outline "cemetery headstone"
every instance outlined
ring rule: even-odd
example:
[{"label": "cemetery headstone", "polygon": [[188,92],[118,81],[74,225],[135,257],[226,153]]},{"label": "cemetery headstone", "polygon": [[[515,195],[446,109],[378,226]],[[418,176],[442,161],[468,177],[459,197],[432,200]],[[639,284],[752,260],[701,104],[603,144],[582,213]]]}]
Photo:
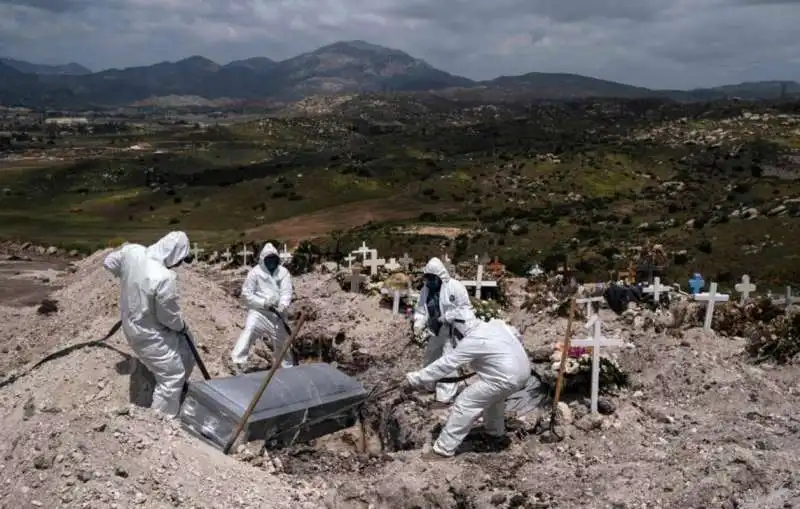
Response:
[{"label": "cemetery headstone", "polygon": [[369,267],[371,276],[377,275],[379,267],[385,264],[385,260],[377,257],[377,250],[372,249],[374,250],[370,250],[371,256],[363,261],[364,267]]},{"label": "cemetery headstone", "polygon": [[407,253],[404,253],[402,257],[398,260],[401,265],[403,266],[403,270],[408,273],[410,265],[413,263],[413,259],[409,257]]},{"label": "cemetery headstone", "polygon": [[250,251],[249,251],[246,244],[244,244],[241,251],[238,253],[242,258],[242,266],[248,266],[248,256],[254,253]]},{"label": "cemetery headstone", "polygon": [[352,262],[357,258],[351,254],[348,254],[348,256],[344,257],[344,260],[348,262],[348,270],[352,270]]},{"label": "cemetery headstone", "polygon": [[199,259],[199,255],[205,251],[205,249],[201,248],[198,247],[197,243],[194,243],[191,252],[192,255],[195,260]]},{"label": "cemetery headstone", "polygon": [[618,347],[622,346],[621,340],[614,338],[608,338],[602,335],[601,325],[601,321],[598,315],[594,314],[584,326],[587,329],[592,330],[592,335],[588,338],[570,341],[572,346],[585,347],[589,347],[592,349],[591,388],[591,413],[598,414],[599,385],[600,365],[600,347]]},{"label": "cemetery headstone", "polygon": [[384,266],[387,270],[391,271],[395,271],[401,268],[401,265],[398,263],[396,258],[390,258],[389,261],[384,264]]},{"label": "cemetery headstone", "polygon": [[497,287],[497,282],[492,280],[483,279],[483,265],[478,265],[477,272],[475,280],[460,281],[466,287],[475,287],[475,295],[478,300],[481,300],[481,289],[484,287]]},{"label": "cemetery headstone", "polygon": [[587,318],[591,317],[594,314],[593,309],[593,302],[601,302],[605,300],[601,295],[596,297],[592,297],[580,298],[576,299],[576,303],[581,304],[586,304],[586,314]]},{"label": "cemetery headstone", "polygon": [[656,306],[659,306],[661,301],[660,302],[661,293],[668,293],[672,290],[671,287],[663,285],[661,283],[660,277],[656,276],[653,280],[653,283],[643,289],[643,292],[653,294],[654,301]]},{"label": "cemetery headstone", "polygon": [[708,293],[699,293],[692,295],[696,301],[706,301],[707,303],[705,318],[704,323],[704,329],[709,332],[711,329],[714,307],[716,302],[724,302],[729,300],[729,295],[717,293],[717,282],[711,282]]},{"label": "cemetery headstone", "polygon": [[746,274],[741,277],[741,282],[736,284],[734,287],[736,291],[740,293],[740,305],[744,305],[749,298],[750,292],[755,292],[757,288],[756,285],[751,283],[749,275]]},{"label": "cemetery headstone", "polygon": [[690,294],[693,295],[701,292],[705,285],[705,281],[699,273],[695,273],[689,281],[688,280],[688,285],[690,290]]},{"label": "cemetery headstone", "polygon": [[353,268],[351,277],[350,286],[350,291],[353,293],[360,293],[360,286],[362,282],[367,278],[360,273],[360,268]]}]

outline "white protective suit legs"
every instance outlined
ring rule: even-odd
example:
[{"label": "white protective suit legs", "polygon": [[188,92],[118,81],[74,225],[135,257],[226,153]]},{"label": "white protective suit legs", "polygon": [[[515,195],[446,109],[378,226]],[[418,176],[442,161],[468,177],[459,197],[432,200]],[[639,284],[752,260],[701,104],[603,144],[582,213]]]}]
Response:
[{"label": "white protective suit legs", "polygon": [[169,416],[176,416],[180,408],[182,390],[185,382],[189,379],[196,363],[190,348],[185,338],[176,333],[164,334],[163,341],[149,342],[129,340],[129,344],[140,360],[154,375],[156,382],[151,408]]},{"label": "white protective suit legs", "polygon": [[[429,337],[424,354],[424,364],[426,367],[454,349],[452,344],[448,326],[443,326],[438,335]],[[451,403],[462,388],[466,386],[466,382],[458,382],[456,383],[441,383],[429,384],[427,387],[429,391],[436,391],[435,401],[443,403]],[[457,370],[445,376],[448,377],[455,377],[459,375]]]},{"label": "white protective suit legs", "polygon": [[445,426],[433,446],[435,452],[444,456],[454,456],[457,448],[463,441],[468,434],[473,424],[482,414],[486,433],[492,436],[501,436],[505,434],[504,410],[506,398],[522,387],[495,387],[484,381],[480,380],[465,389],[456,399]]},{"label": "white protective suit legs", "polygon": [[[275,356],[279,353],[284,343],[288,339],[288,335],[279,317],[271,312],[262,312],[250,309],[247,314],[245,326],[234,347],[231,357],[233,362],[241,365],[247,362],[250,350],[254,342],[260,337],[266,338],[272,346]],[[281,363],[282,367],[294,367],[294,354],[289,350]]]}]

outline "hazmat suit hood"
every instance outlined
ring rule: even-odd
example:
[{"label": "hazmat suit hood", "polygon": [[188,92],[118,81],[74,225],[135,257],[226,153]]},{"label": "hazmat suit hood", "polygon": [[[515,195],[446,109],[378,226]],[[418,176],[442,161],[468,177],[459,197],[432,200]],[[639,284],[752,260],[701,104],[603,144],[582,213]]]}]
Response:
[{"label": "hazmat suit hood", "polygon": [[[271,255],[278,256],[280,255],[274,245],[270,243],[266,243],[262,249],[259,255],[259,265],[266,270],[270,271],[269,270],[265,263],[265,258]],[[282,264],[282,260],[279,259],[278,265],[280,266]]]},{"label": "hazmat suit hood", "polygon": [[447,284],[450,280],[450,276],[447,270],[441,260],[436,257],[432,257],[428,262],[424,268],[423,274],[431,274],[435,275],[440,278],[443,284]]},{"label": "hazmat suit hood", "polygon": [[169,233],[147,248],[147,256],[164,264],[166,268],[171,268],[175,266],[185,259],[190,254],[190,249],[188,236],[183,231],[174,231]]}]

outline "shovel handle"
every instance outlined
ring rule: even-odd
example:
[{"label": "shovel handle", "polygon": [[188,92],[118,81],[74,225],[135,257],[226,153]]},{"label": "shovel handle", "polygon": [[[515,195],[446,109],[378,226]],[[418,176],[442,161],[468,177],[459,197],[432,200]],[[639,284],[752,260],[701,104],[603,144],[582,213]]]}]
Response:
[{"label": "shovel handle", "polygon": [[234,433],[223,449],[223,453],[227,455],[238,438],[250,417],[258,402],[280,366],[283,359],[295,340],[299,331],[306,319],[305,315],[301,313],[297,324],[290,338],[282,346],[281,350],[267,376],[265,377],[239,422]]}]

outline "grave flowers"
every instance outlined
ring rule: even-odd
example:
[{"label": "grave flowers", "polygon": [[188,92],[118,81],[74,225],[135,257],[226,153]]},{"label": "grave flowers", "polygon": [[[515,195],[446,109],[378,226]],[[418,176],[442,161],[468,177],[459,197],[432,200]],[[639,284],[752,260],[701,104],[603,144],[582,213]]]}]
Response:
[{"label": "grave flowers", "polygon": [[[570,347],[566,364],[563,390],[573,393],[584,395],[589,393],[591,385],[592,347]],[[628,385],[628,374],[623,371],[612,352],[607,349],[602,349],[600,356],[600,370],[599,379],[601,392],[606,391],[611,388],[620,388]],[[559,370],[563,343],[559,341],[553,346],[553,350],[548,362],[534,365],[534,370],[542,383],[551,389],[555,388]]]},{"label": "grave flowers", "polygon": [[482,320],[487,322],[494,318],[502,318],[503,314],[502,306],[496,301],[485,300],[480,300],[474,297],[469,297],[476,316]]}]

